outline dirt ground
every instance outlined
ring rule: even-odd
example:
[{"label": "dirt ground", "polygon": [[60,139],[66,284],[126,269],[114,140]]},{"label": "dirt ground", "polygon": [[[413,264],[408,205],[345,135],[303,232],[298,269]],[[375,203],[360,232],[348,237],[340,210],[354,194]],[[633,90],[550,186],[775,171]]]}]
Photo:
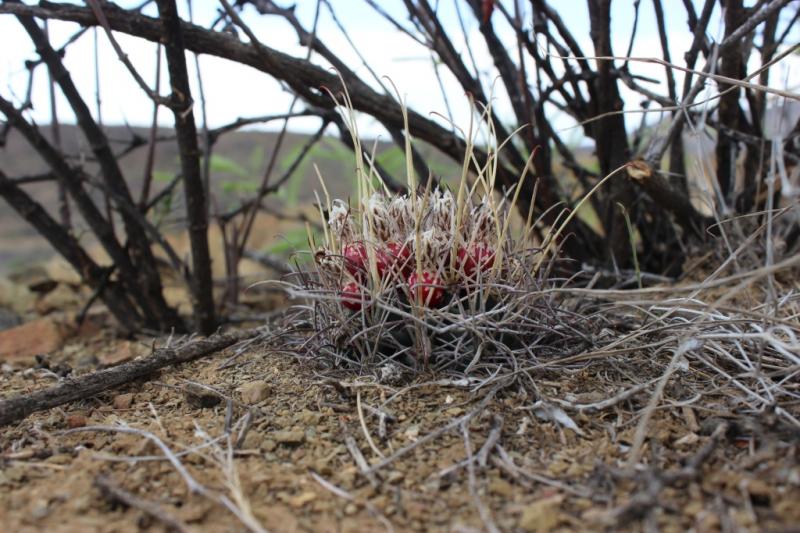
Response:
[{"label": "dirt ground", "polygon": [[[31,417],[0,432],[0,518],[4,531],[124,531],[181,529],[191,531],[396,531],[477,531],[495,528],[505,531],[653,530],[672,531],[795,531],[800,521],[800,436],[767,415],[754,420],[741,416],[720,396],[687,403],[679,379],[665,389],[665,402],[679,407],[654,411],[637,470],[625,469],[638,423],[636,413],[650,400],[646,389],[607,409],[582,412],[543,412],[523,393],[485,388],[473,393],[464,384],[433,382],[425,375],[406,385],[381,384],[367,377],[323,375],[306,362],[278,352],[267,343],[253,343],[239,353],[230,350],[162,372],[154,378]],[[102,330],[93,336],[74,339],[33,367],[33,361],[3,366],[0,387],[5,397],[52,385],[69,369],[76,375],[148,350],[152,342],[145,339],[133,346]],[[586,403],[615,395],[607,389],[606,366],[588,365],[567,374],[540,374],[539,385],[544,392]],[[184,473],[166,458],[154,439],[168,447]]]}]

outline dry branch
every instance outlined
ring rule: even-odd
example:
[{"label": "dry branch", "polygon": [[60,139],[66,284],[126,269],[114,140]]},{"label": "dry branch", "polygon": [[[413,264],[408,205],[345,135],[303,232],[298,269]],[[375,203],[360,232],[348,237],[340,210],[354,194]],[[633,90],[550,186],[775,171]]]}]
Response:
[{"label": "dry branch", "polygon": [[185,48],[183,31],[174,0],[159,0],[158,7],[161,18],[162,34],[170,78],[173,91],[170,97],[180,155],[192,258],[191,288],[196,327],[204,334],[208,335],[214,331],[216,324],[212,287],[211,262],[207,232],[208,226],[207,193],[204,186],[200,170],[197,131],[192,109],[193,104],[185,58]]},{"label": "dry branch", "polygon": [[191,361],[217,352],[241,341],[254,338],[261,334],[259,327],[226,334],[220,334],[173,349],[167,348],[158,349],[152,355],[114,367],[96,372],[73,379],[69,379],[57,386],[0,402],[0,427],[23,419],[34,412],[44,410],[78,400],[89,398],[101,392],[151,375],[161,368]]},{"label": "dry branch", "polygon": [[[18,19],[28,33],[36,48],[74,112],[80,128],[84,134],[99,164],[104,182],[110,194],[118,205],[133,207],[134,203],[118,162],[111,149],[108,138],[94,118],[58,54],[50,44],[45,34],[32,17],[19,16]],[[161,283],[152,251],[144,228],[130,210],[121,208],[120,213],[124,223],[130,252],[130,259],[133,268],[129,275],[133,275],[142,291],[140,301],[145,319],[153,319],[155,327],[161,330],[167,330],[172,327],[182,328],[181,321],[176,312],[168,306],[163,296]]]},{"label": "dry branch", "polygon": [[[288,55],[262,44],[256,47],[227,33],[211,31],[181,20],[179,24],[186,49],[195,53],[212,55],[252,67],[286,83],[290,88],[313,105],[329,109],[334,105],[323,88],[329,89],[335,94],[342,91],[342,81],[337,74],[306,61]],[[345,79],[354,109],[371,115],[388,127],[401,130],[405,128],[401,107],[391,96],[379,93],[359,78]],[[408,110],[409,129],[414,136],[430,144],[459,163],[463,160],[466,147],[464,140],[435,122],[412,110]],[[0,4],[0,14],[14,14],[69,21],[86,26],[100,25],[91,9],[62,3],[44,2],[36,6],[17,4]],[[104,12],[111,29],[158,43],[162,38],[162,24],[160,20],[120,8],[112,3],[105,3]],[[576,234],[579,238],[566,240],[565,249],[575,259],[590,261],[594,259],[593,251],[585,245],[596,240],[596,233],[578,218],[573,218],[567,231]],[[497,185],[509,188],[518,182],[519,173],[526,163],[517,153],[512,159],[516,168],[499,165]],[[527,214],[532,197],[522,193],[516,206],[523,215]],[[554,218],[557,212],[547,211],[553,204],[547,204],[541,195],[536,198],[537,207]],[[473,149],[476,164],[484,166],[488,156],[484,151]],[[504,138],[505,131],[501,128],[502,120],[495,121],[498,138]],[[506,155],[512,156],[511,147],[507,145]]]},{"label": "dry branch", "polygon": [[81,276],[89,286],[102,296],[103,300],[122,328],[126,330],[139,322],[141,318],[118,284],[109,282],[106,270],[95,263],[71,233],[49,215],[45,209],[14,183],[0,170],[0,196],[45,238],[70,264]]}]

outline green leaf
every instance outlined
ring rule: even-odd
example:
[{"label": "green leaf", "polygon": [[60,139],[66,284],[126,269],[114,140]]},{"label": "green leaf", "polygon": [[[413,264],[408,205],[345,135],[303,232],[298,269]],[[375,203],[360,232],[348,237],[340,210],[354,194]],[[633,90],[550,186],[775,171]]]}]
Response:
[{"label": "green leaf", "polygon": [[259,146],[255,146],[251,151],[248,160],[248,167],[253,173],[257,173],[263,164],[264,162],[264,152],[263,148]]},{"label": "green leaf", "polygon": [[256,193],[259,189],[259,185],[253,181],[235,180],[227,180],[221,184],[222,191],[229,194],[242,193]]},{"label": "green leaf", "polygon": [[171,182],[174,177],[174,173],[159,170],[155,170],[152,174],[153,174],[153,179],[158,182],[167,183]]},{"label": "green leaf", "polygon": [[247,169],[238,163],[221,155],[213,154],[210,161],[210,168],[212,172],[227,173],[243,178],[247,177],[251,177],[252,173]]},{"label": "green leaf", "polygon": [[404,152],[400,147],[394,146],[377,155],[377,162],[390,174],[394,176],[403,176],[406,172],[406,160]]}]

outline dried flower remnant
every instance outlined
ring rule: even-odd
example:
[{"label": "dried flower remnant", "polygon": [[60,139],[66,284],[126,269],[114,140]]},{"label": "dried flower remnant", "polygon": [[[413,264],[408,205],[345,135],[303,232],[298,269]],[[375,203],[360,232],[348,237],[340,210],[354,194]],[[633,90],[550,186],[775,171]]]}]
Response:
[{"label": "dried flower remnant", "polygon": [[387,208],[385,199],[380,194],[375,193],[367,201],[365,207],[366,220],[365,227],[372,229],[371,233],[381,241],[388,241],[392,235],[394,223],[392,225],[389,209]]},{"label": "dried flower remnant", "polygon": [[353,226],[353,222],[350,216],[350,210],[346,203],[341,200],[335,200],[330,210],[328,224],[334,235],[338,238],[339,242],[346,243],[352,242],[355,238],[355,234]]}]

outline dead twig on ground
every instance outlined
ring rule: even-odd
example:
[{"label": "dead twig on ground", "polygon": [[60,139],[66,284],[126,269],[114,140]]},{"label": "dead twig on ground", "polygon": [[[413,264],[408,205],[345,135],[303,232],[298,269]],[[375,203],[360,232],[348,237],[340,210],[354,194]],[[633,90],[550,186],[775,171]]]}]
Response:
[{"label": "dead twig on ground", "polygon": [[23,419],[34,412],[44,410],[78,400],[89,398],[105,390],[111,389],[151,375],[161,368],[191,361],[217,352],[241,341],[255,338],[263,333],[260,327],[226,334],[216,335],[206,339],[198,340],[174,349],[158,349],[152,355],[114,367],[85,375],[75,379],[69,379],[57,386],[0,402],[0,427]]},{"label": "dead twig on ground", "polygon": [[168,513],[157,504],[139,497],[123,488],[104,475],[100,475],[95,478],[94,483],[106,496],[110,500],[124,504],[125,506],[137,509],[161,522],[173,530],[180,532],[185,532],[190,530],[182,521]]}]

